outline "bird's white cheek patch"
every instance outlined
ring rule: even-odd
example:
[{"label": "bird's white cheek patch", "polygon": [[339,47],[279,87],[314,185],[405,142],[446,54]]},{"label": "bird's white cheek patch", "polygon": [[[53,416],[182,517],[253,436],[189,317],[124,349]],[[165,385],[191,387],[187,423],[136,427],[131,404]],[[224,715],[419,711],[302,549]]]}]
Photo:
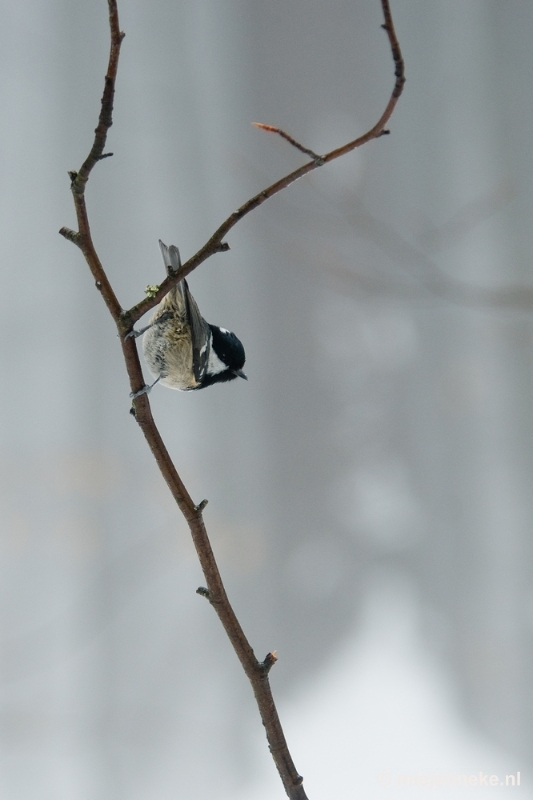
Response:
[{"label": "bird's white cheek patch", "polygon": [[218,374],[222,372],[227,369],[227,365],[222,362],[216,354],[212,346],[211,348],[207,368],[207,373],[213,375]]}]

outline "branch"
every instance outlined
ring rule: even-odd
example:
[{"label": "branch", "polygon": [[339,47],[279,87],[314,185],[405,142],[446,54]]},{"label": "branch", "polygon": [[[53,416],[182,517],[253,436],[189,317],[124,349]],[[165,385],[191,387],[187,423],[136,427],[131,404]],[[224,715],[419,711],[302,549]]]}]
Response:
[{"label": "branch", "polygon": [[93,143],[89,154],[78,172],[70,172],[71,186],[78,223],[78,233],[62,228],[59,233],[79,246],[85,257],[95,279],[96,286],[100,291],[113,317],[116,321],[122,310],[98,257],[92,241],[84,194],[86,185],[92,170],[97,162],[113,154],[104,154],[108,130],[111,126],[115,85],[121,44],[125,35],[120,29],[118,15],[117,0],[108,0],[111,41],[110,53],[98,125],[96,129]]},{"label": "branch", "polygon": [[[116,0],[108,0],[111,45],[99,120],[90,152],[79,171],[69,173],[78,224],[78,231],[62,228],[60,234],[78,246],[84,255],[100,292],[118,328],[132,393],[138,392],[145,384],[134,338],[124,338],[139,318],[158,303],[171,288],[213,254],[230,248],[222,239],[241,219],[268,199],[307,173],[381,135],[401,93],[404,81],[403,64],[390,13],[389,0],[381,0],[385,21],[384,27],[387,32],[395,65],[396,82],[389,102],[379,121],[363,136],[324,156],[318,156],[288,135],[276,129],[290,143],[312,156],[313,160],[287,175],[249,200],[226,219],[209,240],[175,275],[168,275],[157,290],[150,286],[149,296],[128,311],[122,309],[98,257],[92,240],[85,200],[85,190],[91,171],[98,162],[112,154],[104,152],[108,131],[112,124],[113,101],[120,49],[124,36],[120,30]],[[275,652],[268,653],[263,662],[258,661],[228,599],[203,520],[202,513],[207,501],[195,504],[176,470],[155,423],[147,394],[141,394],[134,402],[131,410],[141,429],[163,476],[180,510],[188,524],[207,586],[197,591],[209,600],[217,614],[251,684],[266,734],[269,748],[288,796],[292,800],[307,800],[300,776],[290,754],[271,692],[268,675],[277,658]]]},{"label": "branch", "polygon": [[184,264],[176,276],[166,278],[161,284],[157,293],[152,297],[145,298],[124,314],[124,321],[131,326],[141,317],[162,300],[170,288],[193,271],[202,263],[215,253],[229,247],[223,240],[226,235],[240,220],[267,200],[310,172],[387,133],[385,127],[394,110],[405,84],[404,63],[392,19],[389,0],[381,0],[385,23],[381,26],[387,33],[395,68],[395,82],[390,98],[384,111],[375,125],[360,137],[322,156],[316,156],[312,150],[305,148],[281,129],[259,123],[253,123],[258,127],[277,132],[299,149],[309,154],[313,154],[313,159],[274,183],[250,199],[228,217],[219,227],[202,248]]}]

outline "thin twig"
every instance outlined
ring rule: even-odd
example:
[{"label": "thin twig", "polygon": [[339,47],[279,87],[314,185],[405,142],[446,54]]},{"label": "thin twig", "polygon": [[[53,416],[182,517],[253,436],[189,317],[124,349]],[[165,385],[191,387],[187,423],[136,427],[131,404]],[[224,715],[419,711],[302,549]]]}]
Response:
[{"label": "thin twig", "polygon": [[322,160],[322,157],[317,154],[312,150],[305,147],[286,132],[280,128],[262,123],[252,122],[252,125],[268,132],[276,133],[286,140],[296,148],[316,160]]},{"label": "thin twig", "polygon": [[[93,243],[88,219],[84,191],[94,165],[110,154],[104,154],[107,135],[112,123],[113,100],[120,48],[124,35],[120,30],[116,0],[108,0],[111,46],[99,121],[89,155],[77,173],[69,173],[78,223],[78,232],[63,227],[59,233],[79,247],[84,255],[100,292],[118,328],[132,393],[138,392],[145,384],[134,337],[125,338],[136,321],[159,302],[169,289],[213,254],[229,249],[224,237],[238,221],[269,198],[315,168],[381,135],[401,92],[403,84],[403,64],[390,13],[389,0],[381,0],[387,30],[396,67],[396,84],[386,109],[378,122],[367,134],[322,158],[307,150],[314,160],[281,179],[246,202],[221,225],[209,240],[176,274],[165,278],[158,290],[128,311],[122,309],[98,257]],[[267,654],[263,662],[258,661],[239,623],[227,596],[205,527],[202,514],[206,501],[195,504],[177,472],[154,421],[147,393],[134,400],[132,410],[164,478],[181,512],[188,523],[207,586],[198,590],[213,606],[251,684],[266,734],[269,747],[287,794],[291,800],[308,800],[300,777],[291,757],[272,695],[268,675],[277,658],[275,652]],[[295,140],[279,132],[296,146]]]}]

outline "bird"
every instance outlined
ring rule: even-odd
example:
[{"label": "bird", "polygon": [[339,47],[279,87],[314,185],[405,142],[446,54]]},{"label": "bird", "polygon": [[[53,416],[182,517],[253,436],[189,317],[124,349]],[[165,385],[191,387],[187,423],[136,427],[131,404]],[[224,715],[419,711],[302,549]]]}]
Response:
[{"label": "bird", "polygon": [[[190,291],[186,279],[181,279],[165,296],[152,317],[148,326],[138,331],[131,331],[127,336],[137,337],[143,334],[143,353],[149,369],[156,381],[130,396],[134,398],[147,393],[158,383],[170,388],[185,391],[199,390],[215,384],[233,380],[238,377],[248,380],[242,369],[245,362],[245,352],[242,343],[233,332],[209,323],[202,317],[197,304]],[[176,274],[181,266],[179,250],[174,244],[168,247],[159,239],[159,245],[168,274]]]}]

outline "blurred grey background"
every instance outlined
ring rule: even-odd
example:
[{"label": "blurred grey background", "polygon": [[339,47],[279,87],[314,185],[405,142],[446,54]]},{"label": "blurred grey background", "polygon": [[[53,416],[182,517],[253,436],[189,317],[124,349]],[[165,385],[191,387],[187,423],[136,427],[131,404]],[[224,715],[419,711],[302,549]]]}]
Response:
[{"label": "blurred grey background", "polygon": [[[235,608],[259,657],[276,648],[280,659],[271,676],[294,755],[311,797],[406,794],[399,773],[521,773],[521,794],[528,796],[533,740],[533,581],[531,577],[533,313],[530,255],[533,235],[531,49],[533,6],[520,0],[391,0],[407,71],[407,86],[384,138],[303,179],[268,202],[229,233],[230,252],[212,257],[189,280],[205,318],[235,331],[246,345],[248,380],[186,395],[158,387],[150,397],[161,432],[194,499],[209,498],[205,518]],[[207,796],[253,800],[284,796],[266,748],[251,692],[212,610],[194,591],[203,582],[188,534],[129,412],[129,391],[115,330],[78,250],[56,233],[62,225],[76,227],[67,171],[81,166],[96,124],[109,47],[105,0],[6,0],[1,7],[1,72],[2,424],[0,797],[10,800],[192,800]],[[378,0],[121,1],[120,26],[126,31],[108,148],[116,154],[94,170],[87,194],[95,244],[123,306],[132,306],[163,274],[158,237],[190,256],[237,205],[303,161],[282,139],[252,128],[253,120],[279,125],[320,153],[362,134],[378,120],[393,87],[393,69]]]}]

